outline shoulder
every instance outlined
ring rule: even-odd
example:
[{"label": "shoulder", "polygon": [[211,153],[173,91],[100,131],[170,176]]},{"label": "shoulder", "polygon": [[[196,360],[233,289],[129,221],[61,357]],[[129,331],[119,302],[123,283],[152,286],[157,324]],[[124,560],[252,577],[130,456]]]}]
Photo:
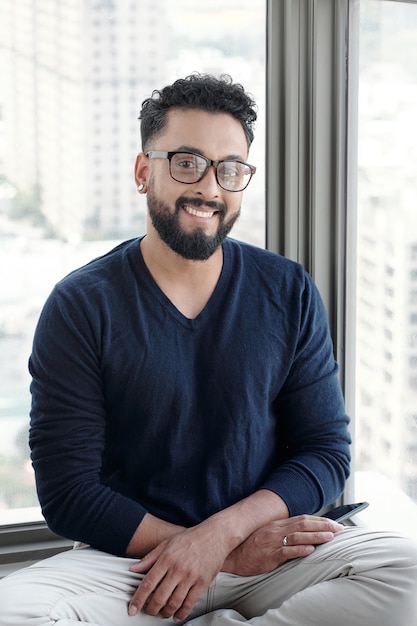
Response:
[{"label": "shoulder", "polygon": [[298,310],[299,316],[308,315],[312,312],[316,315],[326,318],[321,296],[311,276],[301,264],[276,253],[242,242],[227,238],[227,255],[230,260],[233,279],[238,282],[242,292],[253,301],[255,298],[269,301],[272,306],[290,309],[295,315]]},{"label": "shoulder", "polygon": [[245,276],[251,279],[256,277],[263,282],[278,281],[282,285],[295,285],[304,286],[306,281],[310,282],[311,278],[301,264],[276,253],[266,250],[244,242],[228,238],[226,242],[232,264],[242,264]]},{"label": "shoulder", "polygon": [[79,268],[74,270],[58,282],[54,290],[63,293],[68,291],[73,293],[84,292],[102,291],[108,288],[112,289],[122,281],[126,279],[126,275],[133,271],[133,263],[132,263],[139,246],[139,239],[133,239],[123,242],[118,245],[105,254],[94,259]]},{"label": "shoulder", "polygon": [[59,316],[66,319],[75,318],[79,321],[86,316],[96,318],[100,311],[105,312],[111,307],[119,307],[119,303],[124,299],[124,294],[129,293],[133,275],[137,272],[135,264],[135,259],[140,256],[137,252],[139,245],[139,238],[123,242],[105,254],[76,269],[60,280],[52,290],[42,309],[41,319]]}]

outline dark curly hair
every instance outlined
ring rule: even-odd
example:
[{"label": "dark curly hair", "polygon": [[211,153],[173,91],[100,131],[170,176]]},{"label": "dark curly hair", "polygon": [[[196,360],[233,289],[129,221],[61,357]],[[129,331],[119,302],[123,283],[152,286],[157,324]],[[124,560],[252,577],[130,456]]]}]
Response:
[{"label": "dark curly hair", "polygon": [[165,127],[167,112],[173,108],[185,108],[202,110],[212,113],[228,113],[240,122],[245,133],[249,148],[254,138],[253,127],[257,117],[255,100],[247,93],[241,84],[234,83],[229,75],[223,75],[218,78],[208,75],[194,73],[185,78],[176,80],[173,84],[165,87],[161,90],[154,90],[151,96],[143,101],[139,118],[141,122],[142,151],[147,151],[150,141],[160,134]]}]

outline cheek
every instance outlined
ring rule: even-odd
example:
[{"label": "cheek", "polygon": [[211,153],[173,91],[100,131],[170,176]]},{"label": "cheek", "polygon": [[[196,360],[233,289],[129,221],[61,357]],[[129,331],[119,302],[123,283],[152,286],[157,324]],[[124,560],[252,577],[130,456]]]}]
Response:
[{"label": "cheek", "polygon": [[184,185],[182,185],[173,180],[169,175],[167,179],[165,176],[156,176],[152,173],[149,179],[148,187],[152,192],[153,196],[163,201],[164,202],[174,206],[176,201],[184,192]]},{"label": "cheek", "polygon": [[233,218],[238,215],[240,214],[241,208],[241,198],[232,198],[234,199],[228,201],[227,206],[227,210],[226,217],[229,218]]}]

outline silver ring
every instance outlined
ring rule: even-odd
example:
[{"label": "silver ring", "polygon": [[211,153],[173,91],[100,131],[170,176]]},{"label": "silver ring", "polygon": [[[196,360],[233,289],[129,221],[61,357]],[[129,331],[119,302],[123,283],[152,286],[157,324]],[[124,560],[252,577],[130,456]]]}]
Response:
[{"label": "silver ring", "polygon": [[283,546],[287,546],[288,544],[288,539],[287,535],[285,535],[282,540]]}]

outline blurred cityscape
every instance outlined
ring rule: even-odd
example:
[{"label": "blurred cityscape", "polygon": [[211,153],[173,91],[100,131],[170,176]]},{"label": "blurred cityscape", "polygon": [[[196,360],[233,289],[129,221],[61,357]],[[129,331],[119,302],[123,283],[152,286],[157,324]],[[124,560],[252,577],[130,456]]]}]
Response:
[{"label": "blurred cityscape", "polygon": [[110,249],[121,240],[145,233],[145,198],[137,193],[133,172],[136,155],[141,149],[138,117],[141,103],[153,90],[196,71],[215,74],[228,73],[252,93],[258,103],[259,119],[249,161],[257,165],[257,173],[245,194],[241,217],[233,235],[261,246],[265,245],[264,188],[265,4],[263,0],[215,0],[207,6],[194,0],[117,0],[2,0],[0,11],[0,74],[3,80],[0,101],[0,523],[24,516],[21,507],[37,506],[27,444],[30,399],[27,366],[34,329],[41,307],[55,282],[75,268]]},{"label": "blurred cityscape", "polygon": [[359,81],[359,115],[356,277],[356,368],[355,461],[358,472],[356,479],[361,497],[374,501],[366,514],[406,531],[417,539],[417,211],[417,59],[409,51],[417,36],[417,6],[405,3],[379,2],[372,0],[362,3]]}]

